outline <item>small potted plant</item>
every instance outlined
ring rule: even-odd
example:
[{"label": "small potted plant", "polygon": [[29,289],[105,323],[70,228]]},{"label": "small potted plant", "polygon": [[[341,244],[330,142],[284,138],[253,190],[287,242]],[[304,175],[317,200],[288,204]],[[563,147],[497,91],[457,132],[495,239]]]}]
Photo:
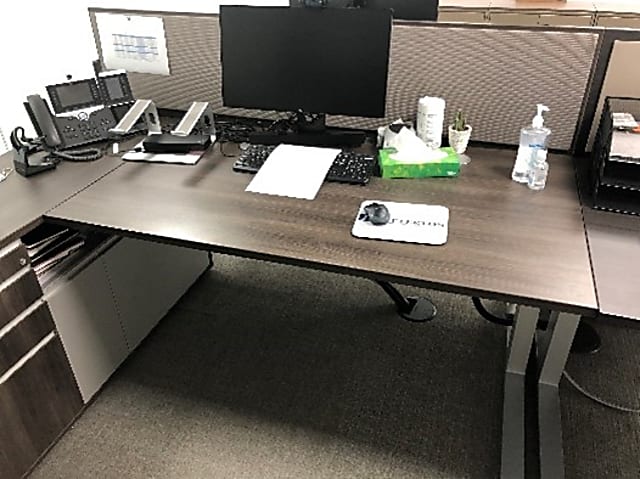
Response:
[{"label": "small potted plant", "polygon": [[468,163],[468,161],[463,161],[468,156],[464,155],[471,136],[472,128],[466,121],[466,117],[462,111],[458,110],[455,115],[453,123],[449,127],[448,131],[449,139],[449,143],[452,149],[461,156],[461,163]]}]

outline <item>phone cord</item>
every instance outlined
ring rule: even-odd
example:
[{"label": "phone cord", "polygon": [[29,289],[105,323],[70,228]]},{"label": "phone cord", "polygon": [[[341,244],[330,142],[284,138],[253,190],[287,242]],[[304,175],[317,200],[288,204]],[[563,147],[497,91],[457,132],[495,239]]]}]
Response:
[{"label": "phone cord", "polygon": [[63,159],[61,160],[80,162],[95,161],[103,156],[103,151],[97,148],[86,148],[86,149],[61,152],[62,151],[51,151],[50,155],[56,158]]}]

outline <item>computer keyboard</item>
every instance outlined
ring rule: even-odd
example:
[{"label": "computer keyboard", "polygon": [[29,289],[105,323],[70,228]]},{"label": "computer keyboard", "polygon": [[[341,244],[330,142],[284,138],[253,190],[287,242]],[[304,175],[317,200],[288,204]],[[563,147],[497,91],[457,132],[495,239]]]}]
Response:
[{"label": "computer keyboard", "polygon": [[[367,184],[374,170],[374,158],[365,154],[348,151],[341,151],[334,161],[326,176],[326,181],[363,185]],[[256,173],[264,163],[276,146],[252,144],[246,149],[241,152],[238,159],[234,162],[233,169],[240,172]]]}]

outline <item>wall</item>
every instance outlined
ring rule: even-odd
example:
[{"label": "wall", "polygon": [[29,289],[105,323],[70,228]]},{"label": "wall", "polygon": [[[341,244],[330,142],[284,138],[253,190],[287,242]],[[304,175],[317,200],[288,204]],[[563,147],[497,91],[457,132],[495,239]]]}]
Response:
[{"label": "wall", "polygon": [[270,6],[289,6],[289,0],[187,0],[113,0],[106,2],[103,0],[88,0],[88,6],[99,8],[120,8],[130,10],[146,10],[180,12],[219,13],[219,5],[236,5],[240,4]]},{"label": "wall", "polygon": [[[92,62],[97,56],[88,14],[88,7],[117,8],[166,11],[218,12],[220,4],[231,4],[288,5],[288,0],[219,0],[215,1],[195,0],[113,0],[108,2],[97,0],[73,0],[45,2],[41,0],[21,0],[17,2],[0,2],[0,69],[3,73],[0,94],[0,128],[7,137],[16,125],[24,126],[29,136],[35,134],[22,104],[27,95],[34,93],[47,94],[43,86],[66,81],[66,75],[71,74],[76,80],[93,76]],[[4,148],[0,139],[0,151]]]},{"label": "wall", "polygon": [[597,129],[599,125],[601,114],[605,99],[608,96],[629,97],[640,98],[640,85],[637,74],[630,74],[630,67],[637,68],[638,57],[640,59],[640,42],[624,42],[616,41],[612,53],[602,90],[600,96],[596,115],[592,126],[588,144],[588,151],[591,150]]},{"label": "wall", "polygon": [[93,73],[91,63],[97,56],[90,27],[86,0],[74,0],[63,2],[45,2],[34,0],[22,0],[18,2],[0,2],[0,55],[2,70],[2,87],[0,91],[0,127],[7,136],[16,125],[28,126],[28,133],[33,131],[22,104],[28,94],[36,93],[45,94],[44,85],[65,81],[65,74],[71,74],[75,78],[82,78]]},{"label": "wall", "polygon": [[9,147],[8,146],[8,140],[4,134],[3,130],[0,127],[0,154],[2,154],[7,151],[8,151]]}]

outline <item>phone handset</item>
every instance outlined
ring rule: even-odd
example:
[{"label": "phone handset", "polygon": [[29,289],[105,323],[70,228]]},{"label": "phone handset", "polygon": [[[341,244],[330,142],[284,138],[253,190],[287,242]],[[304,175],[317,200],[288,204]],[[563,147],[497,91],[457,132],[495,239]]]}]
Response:
[{"label": "phone handset", "polygon": [[33,117],[34,123],[37,123],[37,128],[46,146],[53,149],[62,146],[62,141],[53,119],[53,116],[46,102],[38,95],[27,95],[27,101]]}]

